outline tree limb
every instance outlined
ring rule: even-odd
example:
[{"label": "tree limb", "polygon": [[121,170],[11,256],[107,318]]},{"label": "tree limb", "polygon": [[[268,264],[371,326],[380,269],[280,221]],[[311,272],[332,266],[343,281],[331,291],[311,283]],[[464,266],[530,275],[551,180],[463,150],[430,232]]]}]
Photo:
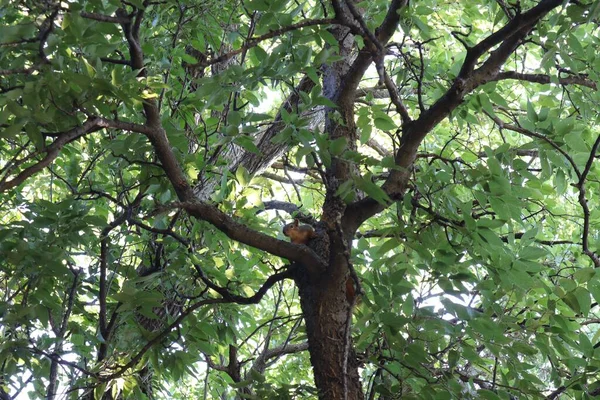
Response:
[{"label": "tree limb", "polygon": [[127,16],[112,16],[103,14],[88,12],[80,12],[80,16],[87,19],[90,19],[102,22],[125,24],[129,23],[132,20]]},{"label": "tree limb", "polygon": [[309,26],[322,25],[329,25],[339,22],[335,19],[326,18],[322,19],[308,19],[293,25],[285,26],[275,30],[272,30],[267,33],[249,40],[240,48],[211,59],[200,61],[194,64],[190,64],[190,68],[204,68],[214,64],[221,63],[251,48],[255,47],[265,40],[273,38],[282,34],[288,32]]},{"label": "tree limb", "polygon": [[[541,74],[527,74],[514,71],[505,71],[497,74],[493,80],[496,81],[512,79],[543,84],[552,84],[552,79],[549,75]],[[578,85],[588,87],[596,90],[597,84],[585,76],[570,76],[568,77],[558,77],[558,82],[562,85]]]},{"label": "tree limb", "polygon": [[[342,101],[353,102],[355,97],[355,93],[359,83],[367,69],[373,60],[373,55],[368,51],[361,51],[343,80],[336,98]],[[399,11],[408,4],[408,0],[392,0],[383,22],[376,30],[376,36],[378,43],[385,46],[392,36],[395,31],[400,19]]]},{"label": "tree limb", "polygon": [[209,288],[220,294],[224,300],[228,302],[247,305],[250,304],[257,304],[271,287],[277,283],[285,279],[291,279],[293,276],[294,270],[293,266],[282,271],[269,276],[263,285],[257,290],[255,294],[249,297],[240,296],[229,291],[227,288],[218,286],[205,275],[200,266],[195,265],[196,269],[199,274],[200,278],[207,286]]},{"label": "tree limb", "polygon": [[317,270],[324,270],[326,265],[324,261],[308,247],[304,245],[295,244],[280,240],[252,229],[243,224],[236,221],[232,218],[224,213],[214,206],[205,203],[195,202],[174,203],[174,206],[184,209],[192,216],[210,223],[230,238],[239,242],[289,260],[303,263],[304,265],[311,266]]},{"label": "tree limb", "polygon": [[[86,135],[100,130],[104,128],[115,128],[138,133],[148,134],[153,131],[146,126],[133,123],[111,120],[95,116],[91,116],[81,125],[65,132],[46,135],[58,137],[50,145],[38,151],[34,152],[19,160],[14,162],[12,166],[6,169],[4,177],[0,181],[0,193],[13,188],[19,185],[32,176],[51,164],[58,156],[61,150],[65,145]],[[20,165],[36,157],[41,154],[46,154],[43,158],[32,165],[26,168],[10,180],[8,180],[9,172]]]},{"label": "tree limb", "polygon": [[[418,148],[426,135],[460,105],[466,95],[477,87],[494,79],[498,74],[500,68],[530,31],[535,24],[549,12],[562,4],[562,0],[544,0],[528,11],[515,17],[499,30],[495,32],[468,50],[459,74],[449,89],[428,109],[421,114],[418,119],[404,126],[401,145],[395,156],[396,168],[391,171],[389,176],[382,188],[390,197],[394,201],[399,200],[403,195]],[[384,204],[375,201],[370,196],[349,205],[344,216],[344,228],[346,232],[355,232],[364,221],[387,207],[392,203]],[[475,70],[476,65],[480,57],[493,47],[499,45],[479,68]]]}]

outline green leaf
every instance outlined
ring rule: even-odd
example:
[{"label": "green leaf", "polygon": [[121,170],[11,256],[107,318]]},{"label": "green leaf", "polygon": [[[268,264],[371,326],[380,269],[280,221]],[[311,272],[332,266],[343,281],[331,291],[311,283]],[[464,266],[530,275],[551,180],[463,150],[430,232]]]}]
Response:
[{"label": "green leaf", "polygon": [[390,117],[385,114],[377,114],[374,119],[374,125],[375,125],[377,129],[384,131],[395,131],[397,128],[397,126]]},{"label": "green leaf", "polygon": [[504,246],[503,242],[502,241],[495,232],[489,229],[481,227],[477,229],[477,233],[483,240],[483,242],[493,247],[500,248]]},{"label": "green leaf", "polygon": [[355,177],[354,180],[357,188],[363,191],[379,203],[384,205],[388,204],[391,200],[385,191],[379,186],[371,181],[370,177],[368,174],[363,177]]},{"label": "green leaf", "polygon": [[578,287],[573,294],[576,297],[580,312],[585,318],[589,314],[591,303],[590,293],[585,289],[581,287]]},{"label": "green leaf", "polygon": [[481,399],[492,400],[502,400],[502,398],[497,395],[492,391],[487,389],[481,389],[477,390],[478,395]]},{"label": "green leaf", "polygon": [[345,150],[347,146],[347,140],[345,137],[341,137],[336,139],[331,142],[329,147],[331,155],[336,156],[338,156],[342,154]]},{"label": "green leaf", "polygon": [[244,166],[240,165],[237,169],[235,174],[237,182],[243,187],[250,183],[250,175]]},{"label": "green leaf", "polygon": [[96,70],[91,65],[84,57],[82,60],[84,64],[86,72],[89,77],[94,78],[96,75]]},{"label": "green leaf", "polygon": [[254,154],[259,155],[261,154],[260,149],[255,145],[254,141],[250,137],[243,135],[238,135],[234,140],[233,142],[249,152]]},{"label": "green leaf", "polygon": [[527,246],[519,251],[519,257],[525,259],[531,260],[535,260],[544,257],[548,255],[548,251],[546,249],[539,247]]},{"label": "green leaf", "polygon": [[391,327],[395,329],[401,329],[409,320],[409,319],[398,315],[391,312],[383,312],[380,316],[380,320],[383,324]]},{"label": "green leaf", "polygon": [[527,101],[527,116],[529,120],[530,121],[534,123],[538,121],[538,117],[534,107],[532,103],[529,101]]}]

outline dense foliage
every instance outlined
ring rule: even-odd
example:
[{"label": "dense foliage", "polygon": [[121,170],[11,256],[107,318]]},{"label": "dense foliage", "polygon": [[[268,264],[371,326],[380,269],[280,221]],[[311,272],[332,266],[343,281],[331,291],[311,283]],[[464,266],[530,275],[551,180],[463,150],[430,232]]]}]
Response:
[{"label": "dense foliage", "polygon": [[[0,2],[0,400],[27,394],[32,398],[339,398],[332,382],[339,382],[345,397],[434,399],[587,398],[600,394],[600,206],[600,112],[599,2],[586,1],[394,1],[174,0],[105,0],[83,1],[24,0]],[[294,218],[317,227],[321,247],[289,244],[280,229]],[[330,347],[337,375],[329,380],[318,356]],[[318,322],[321,315],[337,324],[339,336],[323,335]],[[362,295],[331,297],[347,281]]]}]

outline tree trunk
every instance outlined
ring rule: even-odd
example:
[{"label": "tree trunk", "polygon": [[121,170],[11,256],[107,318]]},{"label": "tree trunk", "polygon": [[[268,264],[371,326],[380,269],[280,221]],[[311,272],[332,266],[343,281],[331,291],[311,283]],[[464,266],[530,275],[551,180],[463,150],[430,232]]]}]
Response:
[{"label": "tree trunk", "polygon": [[[346,299],[345,288],[346,279],[341,279],[328,275],[326,271],[321,277],[320,281],[314,283],[308,274],[297,280],[301,298],[301,304],[304,315],[309,345],[310,358],[313,368],[315,383],[318,390],[320,399],[364,399],[358,371],[358,364],[353,350],[352,343],[348,343],[351,337],[346,335],[350,305]],[[346,374],[344,374],[344,365],[346,365]],[[346,390],[347,396],[343,396]]]},{"label": "tree trunk", "polygon": [[333,230],[326,231],[322,222],[317,229],[318,237],[308,244],[315,252],[328,261],[327,269],[321,272],[309,266],[299,265],[294,278],[299,290],[302,310],[304,315],[311,362],[316,386],[319,392],[319,399],[344,399],[351,400],[364,398],[358,370],[359,364],[356,359],[348,329],[351,322],[351,305],[346,292],[346,284],[349,274],[347,255],[344,251],[339,251],[341,241],[336,236],[337,232]]},{"label": "tree trunk", "polygon": [[[326,197],[320,224],[317,228],[318,237],[309,242],[309,246],[327,262],[327,269],[318,271],[311,266],[299,266],[295,278],[299,290],[302,310],[304,315],[311,362],[313,369],[315,383],[321,399],[337,399],[352,400],[364,398],[358,370],[358,365],[351,341],[350,330],[352,305],[347,297],[346,290],[346,283],[349,276],[349,252],[341,237],[342,232],[337,227],[346,206],[336,193],[337,187],[351,175],[346,171],[348,164],[334,156],[331,163],[326,170]],[[340,102],[339,94],[356,55],[354,51],[354,37],[347,27],[335,25],[329,30],[338,41],[340,60],[330,64],[324,64],[322,77],[323,95],[337,104],[351,104],[344,110],[339,106],[337,110],[348,125],[341,124],[333,108],[326,111],[324,127],[329,139],[333,140],[343,136],[349,139],[347,144],[349,149],[355,148],[354,140],[356,131],[353,121],[353,98]],[[345,8],[336,12],[350,12]],[[350,19],[350,13],[345,16]]]}]

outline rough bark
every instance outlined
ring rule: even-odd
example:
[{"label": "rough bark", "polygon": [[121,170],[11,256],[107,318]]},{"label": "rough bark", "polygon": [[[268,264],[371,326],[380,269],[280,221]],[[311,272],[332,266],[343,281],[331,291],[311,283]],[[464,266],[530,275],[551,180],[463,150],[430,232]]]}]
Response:
[{"label": "rough bark", "polygon": [[[359,363],[354,352],[349,333],[353,300],[347,293],[347,282],[351,274],[350,256],[351,238],[342,231],[340,223],[346,208],[344,201],[337,195],[337,189],[344,182],[349,180],[358,173],[355,166],[341,157],[334,157],[325,172],[326,197],[322,212],[319,237],[311,242],[311,247],[323,259],[328,261],[326,269],[315,272],[299,267],[295,280],[299,290],[309,344],[309,350],[316,385],[321,399],[364,399],[358,370]],[[337,20],[344,21],[345,26],[335,26],[331,31],[338,41],[341,60],[331,65],[323,66],[323,94],[336,104],[336,109],[327,110],[325,122],[325,132],[330,140],[345,138],[348,150],[355,150],[358,136],[354,118],[354,102],[359,82],[373,60],[383,56],[383,45],[389,41],[399,22],[398,10],[406,5],[406,1],[392,1],[387,16],[375,35],[368,31],[360,15],[351,2],[332,1]],[[359,33],[365,41],[365,48],[356,54],[353,46],[355,33]]]},{"label": "rough bark", "polygon": [[[352,349],[346,362],[344,358],[346,346],[346,327],[350,305],[346,299],[345,286],[346,279],[344,274],[336,272],[344,269],[338,268],[329,268],[320,275],[314,278],[309,274],[299,274],[296,280],[299,290],[302,308],[305,320],[311,362],[316,386],[319,390],[319,399],[360,399],[364,398],[358,370],[358,362]],[[343,256],[338,255],[331,261],[344,263]],[[343,374],[343,365],[347,362],[347,376]]]},{"label": "rough bark", "polygon": [[[272,139],[285,127],[281,117],[281,112],[278,112],[272,124],[266,129],[258,134],[255,140],[255,143],[261,154],[255,154],[245,150],[234,144],[230,144],[219,156],[227,161],[226,166],[223,168],[230,171],[235,171],[238,167],[242,166],[252,175],[256,175],[267,169],[290,147],[290,143],[285,142],[281,143],[272,143]],[[316,84],[310,78],[304,77],[293,91],[284,102],[282,108],[289,112],[293,112],[298,106],[300,102],[300,92],[309,93]],[[214,174],[207,178],[200,177],[200,181],[195,185],[194,190],[197,199],[201,201],[205,201],[209,199],[210,195],[214,193],[215,188],[219,183],[219,179],[214,179]],[[311,110],[310,122],[307,129],[316,129],[323,119],[324,110]],[[309,112],[305,112],[303,116],[308,117]]]},{"label": "rough bark", "polygon": [[353,347],[346,339],[351,305],[346,298],[347,256],[344,252],[331,252],[339,243],[330,243],[330,239],[337,240],[334,232],[329,232],[325,223],[321,222],[317,227],[318,237],[309,242],[309,247],[322,258],[328,260],[328,266],[319,269],[309,268],[302,264],[297,264],[294,279],[298,287],[307,333],[310,357],[316,386],[319,391],[319,399],[364,399],[358,369],[359,364],[352,349],[347,355],[345,349]]}]

